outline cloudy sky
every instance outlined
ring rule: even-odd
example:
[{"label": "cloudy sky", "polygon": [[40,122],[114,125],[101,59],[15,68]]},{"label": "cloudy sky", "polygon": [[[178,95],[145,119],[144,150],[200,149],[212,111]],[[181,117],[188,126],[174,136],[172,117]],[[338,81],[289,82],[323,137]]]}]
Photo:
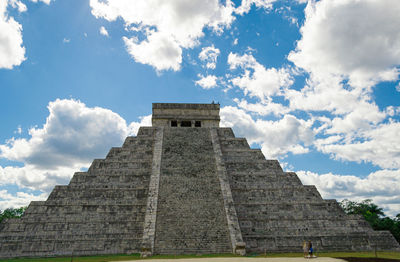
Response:
[{"label": "cloudy sky", "polygon": [[222,126],[232,126],[237,137],[246,137],[253,148],[261,148],[267,159],[279,159],[284,170],[297,172],[304,184],[315,184],[324,198],[360,200],[371,198],[391,216],[400,212],[400,1],[392,0],[167,0],[0,0],[0,209],[26,205],[32,200],[45,200],[55,184],[67,184],[75,171],[85,170],[94,158],[104,158],[111,146],[120,146],[127,135],[135,135],[140,125],[150,125],[151,102],[221,103]]}]

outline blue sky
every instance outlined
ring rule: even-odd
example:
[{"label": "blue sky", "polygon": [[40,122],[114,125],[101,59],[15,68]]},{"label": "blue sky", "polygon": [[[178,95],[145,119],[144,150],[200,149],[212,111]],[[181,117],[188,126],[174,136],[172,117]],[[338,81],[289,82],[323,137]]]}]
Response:
[{"label": "blue sky", "polygon": [[324,198],[362,200],[370,197],[390,215],[400,213],[400,19],[400,3],[396,0],[322,0],[318,1],[250,0],[235,1],[201,0],[134,0],[0,0],[0,209],[27,205],[30,200],[45,200],[55,184],[67,184],[74,172],[88,167],[94,158],[103,158],[112,146],[120,146],[126,136],[136,134],[139,126],[150,125],[151,102],[210,103],[214,101],[221,103],[221,125],[233,127],[236,136],[246,137],[253,147],[261,148],[267,159],[278,159],[285,170],[296,171],[304,184],[315,184]]}]

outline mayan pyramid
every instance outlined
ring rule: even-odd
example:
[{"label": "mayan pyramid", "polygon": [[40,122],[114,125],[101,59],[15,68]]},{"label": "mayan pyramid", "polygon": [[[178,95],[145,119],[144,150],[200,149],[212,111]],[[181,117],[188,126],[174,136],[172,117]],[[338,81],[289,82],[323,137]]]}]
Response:
[{"label": "mayan pyramid", "polygon": [[0,224],[0,257],[82,255],[129,253],[140,253],[144,256],[158,254],[244,253],[249,252],[302,252],[302,241],[311,240],[316,251],[383,250],[399,250],[399,245],[388,231],[374,231],[361,216],[346,215],[335,200],[323,200],[315,186],[304,186],[294,172],[284,172],[277,160],[266,160],[259,148],[251,150],[245,138],[236,138],[231,128],[219,128],[219,104],[168,104],[154,103],[153,108],[152,127],[141,127],[136,137],[127,137],[122,147],[112,148],[105,159],[95,159],[87,172],[76,172],[68,185],[56,186],[46,201],[32,201],[22,219],[7,219]]}]

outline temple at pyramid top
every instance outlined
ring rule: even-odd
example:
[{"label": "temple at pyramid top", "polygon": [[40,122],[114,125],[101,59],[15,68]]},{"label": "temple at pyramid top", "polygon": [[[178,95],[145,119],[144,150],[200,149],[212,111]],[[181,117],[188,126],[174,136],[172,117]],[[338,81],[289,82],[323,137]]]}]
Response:
[{"label": "temple at pyramid top", "polygon": [[220,106],[219,104],[197,104],[175,103],[152,103],[152,123],[153,127],[161,126],[166,127],[219,127],[220,118],[219,114]]}]

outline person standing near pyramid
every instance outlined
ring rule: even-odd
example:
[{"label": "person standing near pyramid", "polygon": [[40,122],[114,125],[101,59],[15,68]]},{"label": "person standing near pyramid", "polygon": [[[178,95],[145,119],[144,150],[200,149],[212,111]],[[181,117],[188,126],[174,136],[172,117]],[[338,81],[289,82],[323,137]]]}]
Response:
[{"label": "person standing near pyramid", "polygon": [[309,250],[307,241],[306,242],[304,239],[303,244],[302,248],[303,247],[304,258],[306,258],[308,254],[308,252]]}]

